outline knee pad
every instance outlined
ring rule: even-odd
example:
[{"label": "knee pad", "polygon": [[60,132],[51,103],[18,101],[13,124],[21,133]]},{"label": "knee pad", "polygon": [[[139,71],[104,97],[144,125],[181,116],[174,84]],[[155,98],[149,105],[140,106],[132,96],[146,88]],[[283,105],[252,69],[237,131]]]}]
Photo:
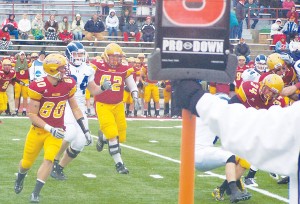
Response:
[{"label": "knee pad", "polygon": [[233,155],[229,158],[228,159],[226,162],[227,163],[232,163],[236,164],[236,160],[235,155]]},{"label": "knee pad", "polygon": [[108,139],[108,149],[111,156],[112,156],[119,153],[121,154],[121,149],[119,143],[119,139],[117,139],[117,144],[111,145],[111,143]]},{"label": "knee pad", "polygon": [[76,158],[80,152],[80,151],[75,150],[73,149],[69,146],[66,151],[69,157],[74,158]]}]

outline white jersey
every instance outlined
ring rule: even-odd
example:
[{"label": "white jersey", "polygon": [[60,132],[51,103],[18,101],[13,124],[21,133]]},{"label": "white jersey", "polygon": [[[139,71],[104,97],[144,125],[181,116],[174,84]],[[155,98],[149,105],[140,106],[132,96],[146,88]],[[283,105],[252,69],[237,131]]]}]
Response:
[{"label": "white jersey", "polygon": [[[210,94],[204,94],[198,102],[196,108],[203,121],[209,126],[213,133],[220,137],[224,148],[246,159],[252,164],[257,166],[257,168],[267,171],[290,176],[289,194],[290,200],[290,204],[300,203],[300,197],[298,189],[300,184],[300,163],[299,159],[300,142],[298,121],[300,120],[300,101],[293,102],[293,105],[283,108],[279,106],[273,106],[267,110],[263,109],[258,110],[253,108],[247,108],[241,104],[229,104]],[[246,137],[247,142],[244,141]]]},{"label": "white jersey", "polygon": [[210,130],[208,125],[204,124],[203,120],[200,119],[202,118],[197,117],[196,120],[196,125],[195,136],[196,134],[195,142],[196,148],[200,146],[213,146],[217,139],[216,140],[216,135]]},{"label": "white jersey", "polygon": [[255,68],[251,68],[247,69],[243,72],[241,76],[243,81],[244,82],[248,81],[259,82],[259,79],[261,75],[259,71]]},{"label": "white jersey", "polygon": [[29,69],[29,75],[30,81],[37,80],[35,79],[41,78],[47,76],[43,68],[43,62],[39,61],[39,59],[35,60],[32,64],[32,65]]}]

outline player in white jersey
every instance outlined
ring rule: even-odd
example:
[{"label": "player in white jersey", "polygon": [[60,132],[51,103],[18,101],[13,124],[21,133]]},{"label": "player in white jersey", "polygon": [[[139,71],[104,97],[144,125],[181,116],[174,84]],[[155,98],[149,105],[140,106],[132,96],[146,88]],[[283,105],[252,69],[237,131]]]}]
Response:
[{"label": "player in white jersey", "polygon": [[[197,170],[202,171],[207,171],[212,170],[219,167],[225,166],[226,179],[221,186],[216,188],[212,193],[213,197],[217,200],[224,200],[225,191],[230,194],[230,198],[231,202],[236,202],[250,199],[251,195],[244,189],[240,180],[241,176],[242,176],[246,169],[245,165],[249,165],[248,162],[236,156],[232,153],[223,149],[223,148],[215,146],[216,141],[217,142],[218,138],[203,121],[199,116],[196,119],[195,146],[195,166]],[[219,97],[228,101],[229,97],[224,94],[219,94]]]},{"label": "player in white jersey", "polygon": [[[85,113],[85,94],[86,88],[94,95],[100,94],[106,90],[111,88],[111,81],[105,81],[101,86],[97,86],[94,81],[95,70],[90,66],[86,63],[87,55],[85,50],[83,46],[80,42],[72,42],[67,45],[66,49],[65,54],[68,60],[67,70],[67,74],[74,78],[76,82],[77,89],[75,94],[75,98],[83,114],[85,119],[84,121],[87,122],[87,117]],[[72,113],[72,110],[67,102],[64,119],[66,127],[66,132],[62,147],[61,148],[54,161],[54,165],[51,174],[52,177],[59,180],[65,180],[66,176],[64,175],[63,170],[83,149],[85,145],[90,145],[92,142],[92,138],[86,138],[82,131],[79,132],[80,128],[77,122]],[[59,161],[60,157],[64,152],[64,154],[60,162]]]},{"label": "player in white jersey", "polygon": [[253,68],[246,69],[242,74],[242,76],[241,76],[244,82],[246,81],[250,81],[259,82],[259,79],[261,75],[261,73],[266,72],[267,68],[267,58],[266,56],[261,54],[262,55],[257,55],[257,57],[255,59],[255,67]]}]

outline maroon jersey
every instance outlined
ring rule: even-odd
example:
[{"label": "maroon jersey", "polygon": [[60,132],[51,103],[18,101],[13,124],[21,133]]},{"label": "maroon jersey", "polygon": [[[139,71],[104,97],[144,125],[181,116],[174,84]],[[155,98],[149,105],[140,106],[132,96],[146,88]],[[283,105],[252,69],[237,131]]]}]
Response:
[{"label": "maroon jersey", "polygon": [[260,84],[256,82],[248,81],[244,82],[243,82],[238,90],[237,95],[237,96],[245,107],[252,107],[258,109],[267,109],[273,105],[279,105],[283,107],[287,106],[286,105],[286,104],[283,97],[279,96],[273,103],[271,102],[270,102],[267,104],[263,101],[260,94],[259,95],[259,90]]},{"label": "maroon jersey", "polygon": [[122,64],[116,68],[111,68],[108,64],[101,60],[97,60],[99,61],[93,61],[93,63],[97,68],[95,74],[95,78],[94,80],[97,85],[99,85],[103,83],[105,79],[110,80],[112,85],[112,89],[106,91],[101,94],[94,96],[96,102],[99,102],[109,104],[117,104],[123,101],[123,97],[124,89],[125,79],[132,74],[134,68],[130,68],[127,64]]},{"label": "maroon jersey", "polygon": [[14,80],[12,80],[16,77],[16,73],[14,69],[11,69],[7,74],[2,70],[0,70],[0,92],[5,92],[7,88],[10,83],[13,84],[14,84]]},{"label": "maroon jersey", "polygon": [[[284,83],[285,86],[289,86],[292,85],[297,82],[297,76],[295,70],[291,67],[287,67],[284,77],[282,77],[282,79]],[[259,81],[261,81],[267,76],[270,74],[272,74],[272,72],[267,72],[265,73],[264,73],[260,76]]]},{"label": "maroon jersey", "polygon": [[242,77],[241,76],[244,71],[249,68],[248,65],[245,65],[242,67],[237,66],[236,71],[235,85],[236,89],[237,87],[238,89],[243,81]]},{"label": "maroon jersey", "polygon": [[73,96],[76,91],[76,83],[73,78],[65,78],[60,81],[55,87],[48,81],[47,77],[44,77],[31,82],[28,91],[29,96],[31,100],[35,100],[40,102],[40,104],[38,116],[41,118],[47,123],[52,126],[57,128],[61,128],[65,129],[64,122],[64,112],[67,100]]},{"label": "maroon jersey", "polygon": [[219,93],[224,93],[229,94],[230,92],[230,84],[220,83],[210,82],[209,84],[212,89],[214,86],[215,90],[216,91],[212,90],[211,91],[212,94]]}]

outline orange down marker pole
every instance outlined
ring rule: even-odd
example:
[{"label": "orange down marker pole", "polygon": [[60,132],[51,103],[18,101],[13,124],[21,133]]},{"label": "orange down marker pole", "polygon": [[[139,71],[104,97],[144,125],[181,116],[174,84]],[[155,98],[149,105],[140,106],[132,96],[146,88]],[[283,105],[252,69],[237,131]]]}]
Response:
[{"label": "orange down marker pole", "polygon": [[194,164],[195,134],[195,123],[196,119],[195,115],[192,115],[188,110],[184,109],[182,111],[182,130],[181,153],[181,163],[180,168],[179,191],[179,204],[193,204],[194,202],[194,182],[195,170]]}]

